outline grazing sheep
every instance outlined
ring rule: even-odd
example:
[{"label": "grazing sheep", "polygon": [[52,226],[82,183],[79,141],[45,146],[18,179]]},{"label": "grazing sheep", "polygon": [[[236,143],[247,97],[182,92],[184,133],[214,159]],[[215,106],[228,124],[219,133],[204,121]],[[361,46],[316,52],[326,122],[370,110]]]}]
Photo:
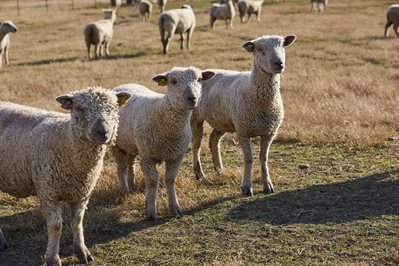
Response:
[{"label": "grazing sheep", "polygon": [[171,39],[174,34],[180,34],[180,48],[183,49],[183,45],[184,39],[183,34],[187,33],[186,47],[190,50],[190,42],[195,26],[196,22],[194,13],[190,5],[183,5],[180,9],[176,9],[167,11],[160,14],[158,24],[161,37],[161,41],[163,46],[163,53],[166,54],[168,53],[169,45]]},{"label": "grazing sheep", "polygon": [[113,27],[116,17],[116,10],[112,9],[103,9],[104,15],[104,19],[93,22],[86,25],[84,31],[85,39],[88,55],[89,60],[91,59],[90,50],[91,45],[95,45],[95,59],[98,59],[99,56],[102,56],[102,49],[105,48],[105,55],[109,56],[109,45],[111,41],[113,34]]},{"label": "grazing sheep", "polygon": [[110,2],[112,7],[120,7],[122,3],[122,1],[120,0],[111,0]]},{"label": "grazing sheep", "polygon": [[243,195],[248,196],[253,195],[252,182],[252,164],[253,160],[251,138],[260,136],[260,159],[263,185],[265,193],[273,193],[274,189],[269,174],[267,163],[269,148],[283,119],[283,105],[280,93],[280,75],[283,71],[285,66],[285,48],[291,45],[296,38],[293,34],[284,37],[273,35],[261,37],[243,44],[244,49],[253,54],[252,70],[248,72],[240,72],[228,70],[213,70],[216,74],[212,80],[204,82],[201,99],[198,108],[194,110],[191,123],[193,132],[192,146],[193,158],[193,164],[195,175],[198,180],[204,176],[200,162],[200,149],[203,133],[203,124],[206,120],[213,129],[210,135],[209,143],[215,170],[221,174],[223,169],[220,153],[220,141],[226,132],[235,132],[237,140],[243,150],[245,169],[241,188]]},{"label": "grazing sheep", "polygon": [[213,77],[213,72],[202,72],[194,67],[184,68],[176,67],[166,73],[157,75],[152,79],[161,86],[167,86],[166,94],[157,93],[137,84],[127,84],[116,87],[115,92],[128,91],[132,96],[125,108],[121,109],[119,113],[121,122],[119,125],[116,145],[111,148],[116,159],[120,191],[125,196],[134,186],[134,164],[136,156],[140,156],[140,164],[144,175],[146,187],[146,193],[145,197],[147,218],[151,220],[156,218],[156,201],[159,176],[156,165],[165,161],[166,166],[165,179],[169,205],[172,212],[177,216],[181,215],[181,209],[176,196],[175,185],[175,180],[187,149],[191,138],[190,120],[193,109],[197,106],[201,93],[201,82]]},{"label": "grazing sheep", "polygon": [[5,61],[6,65],[9,65],[9,56],[8,52],[10,44],[9,37],[8,33],[12,32],[13,33],[17,32],[17,27],[10,21],[5,21],[0,24],[0,70],[2,67],[3,62],[5,58]]},{"label": "grazing sheep", "polygon": [[398,39],[399,37],[398,29],[399,25],[399,4],[392,4],[394,5],[390,5],[387,10],[387,21],[385,25],[385,27],[384,36],[387,37],[389,36],[388,30],[391,25],[393,24],[393,29]]},{"label": "grazing sheep", "polygon": [[244,21],[244,17],[247,13],[248,15],[247,23],[248,22],[250,21],[251,14],[256,14],[257,17],[257,21],[260,22],[260,15],[262,7],[263,1],[264,0],[240,0],[237,4],[239,12],[241,23],[245,22]]},{"label": "grazing sheep", "polygon": [[160,13],[163,13],[165,9],[167,2],[167,0],[157,0],[158,5],[160,9]]},{"label": "grazing sheep", "polygon": [[328,0],[311,0],[312,10],[316,12],[323,12],[326,5],[328,5]]},{"label": "grazing sheep", "polygon": [[64,109],[72,111],[70,115],[56,112],[50,112],[40,109],[0,101],[0,190],[16,197],[24,197],[35,195],[39,198],[42,212],[47,221],[48,237],[47,249],[45,257],[47,265],[61,265],[59,254],[59,245],[62,228],[62,218],[61,207],[63,202],[69,204],[72,212],[72,226],[74,251],[82,264],[94,260],[84,242],[83,225],[83,217],[91,194],[100,176],[103,166],[103,159],[107,145],[115,142],[118,123],[118,101],[124,102],[131,95],[127,93],[116,93],[100,88],[89,88],[89,89],[57,97],[56,99]]},{"label": "grazing sheep", "polygon": [[151,2],[148,0],[139,0],[138,3],[138,7],[140,12],[141,18],[142,16],[142,21],[149,21],[152,11],[153,6]]},{"label": "grazing sheep", "polygon": [[217,3],[213,4],[210,10],[210,27],[215,30],[215,23],[217,19],[222,20],[224,20],[226,25],[226,29],[230,28],[233,29],[233,19],[235,15],[235,9],[232,0],[225,0],[225,4],[221,4]]}]

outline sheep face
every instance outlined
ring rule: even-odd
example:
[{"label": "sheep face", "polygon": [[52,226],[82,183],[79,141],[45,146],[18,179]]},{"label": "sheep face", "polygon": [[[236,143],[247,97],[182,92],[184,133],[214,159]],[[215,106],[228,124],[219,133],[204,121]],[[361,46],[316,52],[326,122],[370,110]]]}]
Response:
[{"label": "sheep face", "polygon": [[243,44],[243,48],[247,51],[253,53],[253,58],[254,66],[262,71],[273,74],[283,73],[285,66],[285,48],[291,45],[296,39],[296,35],[289,35],[284,37],[278,36],[264,36],[254,40],[247,42]]},{"label": "sheep face", "polygon": [[163,86],[167,85],[167,89],[166,93],[167,97],[175,109],[180,111],[184,111],[191,110],[197,107],[199,101],[201,96],[202,81],[212,78],[215,74],[214,72],[208,71],[201,72],[199,69],[193,67],[187,68],[179,68],[175,67],[170,71],[166,73],[155,76],[153,80],[159,84],[157,85]]},{"label": "sheep face", "polygon": [[104,19],[108,19],[112,21],[113,23],[116,19],[116,10],[112,9],[105,9],[103,10],[104,14]]},{"label": "sheep face", "polygon": [[71,111],[72,127],[73,133],[82,139],[87,140],[95,144],[113,144],[115,140],[118,123],[118,107],[124,104],[130,96],[130,94],[125,92],[114,93],[101,88],[90,88],[83,91],[57,97],[56,99],[64,109]]},{"label": "sheep face", "polygon": [[13,23],[12,21],[5,21],[1,23],[1,28],[7,32],[7,33],[10,32],[14,33],[17,32],[18,29],[17,28]]}]

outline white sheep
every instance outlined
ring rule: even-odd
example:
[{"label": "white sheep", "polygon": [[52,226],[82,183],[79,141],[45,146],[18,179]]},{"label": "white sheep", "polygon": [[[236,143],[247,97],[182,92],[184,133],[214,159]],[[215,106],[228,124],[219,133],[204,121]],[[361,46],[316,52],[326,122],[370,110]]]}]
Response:
[{"label": "white sheep", "polygon": [[112,9],[103,9],[104,15],[104,19],[100,20],[87,24],[84,29],[85,42],[86,44],[88,55],[89,60],[91,59],[90,50],[91,45],[95,45],[95,59],[102,55],[103,47],[105,51],[105,55],[109,56],[109,47],[113,34],[113,27],[116,17],[116,10]]},{"label": "white sheep", "polygon": [[6,65],[9,65],[9,48],[10,44],[9,37],[8,33],[12,32],[13,33],[17,32],[17,27],[10,21],[5,21],[0,24],[0,70],[2,67],[3,61],[5,60]]},{"label": "white sheep", "polygon": [[247,23],[248,21],[249,23],[251,16],[251,14],[256,14],[257,20],[259,23],[260,21],[260,17],[263,1],[264,0],[240,0],[237,4],[239,12],[239,14],[241,22],[242,23],[244,22],[244,18],[247,13],[248,15]]},{"label": "white sheep", "polygon": [[235,14],[235,9],[232,0],[225,0],[225,4],[214,3],[211,8],[210,11],[210,27],[215,30],[215,24],[216,20],[224,20],[226,25],[226,29],[230,28],[233,29],[233,21]]},{"label": "white sheep", "polygon": [[120,0],[111,0],[110,3],[112,7],[120,7],[122,5],[122,1]]},{"label": "white sheep", "polygon": [[158,5],[160,9],[160,13],[163,13],[165,11],[166,3],[167,5],[167,0],[157,0]]},{"label": "white sheep", "polygon": [[165,161],[166,166],[165,179],[169,205],[172,212],[177,216],[181,215],[181,209],[177,199],[175,188],[175,180],[187,149],[191,138],[190,120],[193,109],[197,106],[201,93],[201,87],[202,81],[213,77],[214,73],[209,71],[203,72],[194,67],[184,68],[174,67],[171,71],[157,75],[152,79],[161,86],[167,86],[165,94],[157,93],[137,84],[126,84],[115,87],[114,92],[129,92],[132,96],[124,108],[119,111],[120,121],[116,143],[112,150],[113,154],[116,158],[120,192],[124,195],[134,188],[134,164],[136,156],[140,156],[140,164],[145,178],[146,192],[145,198],[147,218],[151,220],[156,218],[156,201],[159,176],[156,165]]},{"label": "white sheep", "polygon": [[223,169],[220,153],[220,141],[226,132],[235,132],[237,140],[243,150],[245,169],[241,188],[243,195],[248,196],[253,195],[252,182],[252,164],[253,160],[251,138],[260,136],[260,159],[263,185],[265,193],[273,193],[274,189],[269,174],[267,163],[269,148],[283,119],[284,113],[282,99],[280,93],[280,75],[285,67],[285,48],[291,45],[296,38],[293,34],[284,37],[273,35],[265,36],[244,43],[243,48],[248,52],[253,53],[252,71],[246,72],[240,72],[228,70],[210,70],[217,74],[210,80],[203,83],[202,98],[197,109],[193,113],[191,125],[193,130],[192,151],[195,176],[199,179],[204,176],[200,162],[200,149],[203,133],[203,124],[206,120],[213,129],[210,135],[209,143],[214,167],[216,171],[221,174]]},{"label": "white sheep", "polygon": [[196,23],[195,15],[190,5],[184,5],[179,9],[177,9],[166,11],[160,14],[158,21],[159,30],[163,47],[163,53],[166,54],[168,53],[169,45],[171,39],[174,34],[180,34],[180,48],[183,49],[184,35],[186,32],[187,36],[186,45],[187,49],[190,49],[190,43],[192,36]]},{"label": "white sheep", "polygon": [[103,166],[103,158],[105,154],[107,145],[115,142],[118,123],[118,101],[124,102],[131,95],[127,93],[116,93],[100,88],[89,88],[89,89],[57,97],[56,99],[64,109],[70,110],[71,114],[52,112],[36,108],[0,101],[0,190],[16,197],[24,197],[35,195],[39,198],[41,210],[47,222],[48,240],[45,258],[47,264],[60,266],[59,246],[62,229],[62,215],[61,208],[63,203],[69,204],[72,212],[72,227],[74,252],[82,264],[94,260],[84,242],[83,223],[83,217],[91,194],[100,176]]},{"label": "white sheep", "polygon": [[326,5],[327,7],[328,3],[328,0],[311,0],[311,2],[312,10],[316,12],[323,12]]},{"label": "white sheep", "polygon": [[142,21],[149,21],[152,12],[153,6],[151,2],[152,1],[146,0],[138,0],[138,6],[140,14],[142,18]]},{"label": "white sheep", "polygon": [[390,5],[387,10],[387,21],[385,25],[385,27],[384,36],[387,37],[389,36],[388,30],[391,25],[393,24],[393,29],[398,39],[399,37],[398,29],[399,25],[399,4],[392,4],[394,5]]}]

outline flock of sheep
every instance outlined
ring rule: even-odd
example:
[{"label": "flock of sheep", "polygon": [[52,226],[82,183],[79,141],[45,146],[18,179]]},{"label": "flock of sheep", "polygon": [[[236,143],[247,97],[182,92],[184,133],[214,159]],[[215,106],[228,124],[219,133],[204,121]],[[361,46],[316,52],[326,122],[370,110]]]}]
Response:
[{"label": "flock of sheep", "polygon": [[[228,132],[235,132],[244,155],[244,175],[241,186],[242,194],[247,197],[253,195],[252,176],[253,155],[251,139],[260,136],[260,153],[261,175],[264,193],[274,193],[274,188],[269,174],[267,161],[270,146],[283,120],[284,112],[280,89],[280,75],[285,69],[285,49],[296,41],[295,35],[280,36],[270,35],[245,42],[242,47],[252,55],[252,70],[243,72],[218,69],[201,70],[195,67],[175,67],[152,78],[160,86],[166,86],[165,94],[155,92],[139,84],[124,84],[110,90],[97,87],[71,93],[55,98],[64,110],[68,110],[70,114],[49,111],[0,101],[0,190],[16,197],[24,197],[35,195],[39,198],[41,211],[46,219],[48,231],[48,241],[45,259],[48,265],[60,265],[59,248],[62,225],[61,202],[69,203],[72,213],[73,245],[75,253],[81,263],[87,263],[94,260],[85,244],[82,221],[90,196],[102,172],[105,153],[108,146],[116,160],[120,192],[125,195],[135,188],[135,161],[138,156],[145,181],[145,194],[146,214],[148,219],[156,219],[156,200],[160,176],[155,165],[165,162],[165,178],[169,207],[174,215],[180,216],[182,212],[176,195],[175,180],[190,142],[192,146],[194,175],[199,179],[204,177],[200,159],[200,152],[205,120],[212,128],[209,143],[215,172],[223,173],[223,166],[220,154],[220,139]],[[84,30],[88,53],[90,58],[90,45],[94,43],[96,58],[102,54],[102,45],[107,55],[115,16],[115,10],[106,10],[104,20],[88,24]],[[167,35],[161,31],[164,52],[167,52],[171,32],[187,32],[191,36],[195,23],[177,27],[171,21],[194,15],[190,6],[184,6],[180,9],[163,12],[159,19],[159,26]],[[17,31],[16,25],[6,20],[0,26],[1,48],[1,59],[5,53],[8,65],[8,33]],[[393,23],[396,34],[399,23],[399,6],[391,6],[388,11],[386,28]],[[214,4],[211,10],[232,5],[231,0],[226,0],[226,4]],[[8,247],[0,229],[0,250]],[[228,7],[229,12],[233,12],[234,8]]]}]

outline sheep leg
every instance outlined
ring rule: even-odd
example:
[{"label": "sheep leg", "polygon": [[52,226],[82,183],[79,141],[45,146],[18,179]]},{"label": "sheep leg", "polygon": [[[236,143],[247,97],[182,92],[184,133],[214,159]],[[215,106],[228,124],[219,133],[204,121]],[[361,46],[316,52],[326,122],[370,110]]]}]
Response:
[{"label": "sheep leg", "polygon": [[111,148],[112,150],[112,154],[114,155],[116,163],[117,163],[117,173],[119,181],[119,192],[120,192],[122,196],[126,196],[129,192],[129,184],[127,175],[128,171],[128,160],[127,158],[128,156],[125,151],[116,146],[115,146]]},{"label": "sheep leg", "polygon": [[87,204],[88,200],[83,202],[80,202],[71,204],[72,215],[72,219],[71,224],[73,236],[73,246],[74,252],[79,260],[81,264],[86,264],[91,261],[93,261],[93,258],[85,244],[84,238],[83,225],[83,219]]},{"label": "sheep leg", "polygon": [[229,27],[229,23],[228,19],[225,19],[225,24],[227,30]]},{"label": "sheep leg", "polygon": [[[203,136],[203,130],[204,130],[203,126],[204,120],[196,121],[192,119],[191,128],[192,126],[192,148],[193,164],[193,168],[195,176],[197,180],[204,178],[204,174],[202,168],[200,158],[201,144]],[[192,117],[193,119],[194,117],[194,113]]]},{"label": "sheep leg", "polygon": [[190,49],[190,43],[192,35],[194,28],[190,28],[190,29],[187,33],[187,44],[186,42],[187,49]]},{"label": "sheep leg", "polygon": [[0,230],[0,251],[2,251],[6,249],[8,249],[9,246],[8,245],[1,229]]},{"label": "sheep leg", "polygon": [[3,60],[4,53],[3,50],[0,50],[0,70],[2,67],[3,62],[4,58]]},{"label": "sheep leg", "polygon": [[8,47],[6,47],[4,48],[5,58],[5,64],[8,65],[9,65],[9,58]]},{"label": "sheep leg", "polygon": [[391,21],[387,21],[385,25],[385,27],[384,34],[385,38],[389,37],[389,33],[388,31],[389,27],[393,24]]},{"label": "sheep leg", "polygon": [[211,17],[210,20],[210,25],[211,29],[215,29],[215,24],[216,18]]},{"label": "sheep leg", "polygon": [[109,41],[105,42],[104,47],[105,45],[104,49],[105,47],[105,55],[108,56],[110,55],[109,50],[109,48],[111,40],[107,40]]},{"label": "sheep leg", "polygon": [[229,20],[230,29],[233,29],[233,19],[232,18],[230,19]]},{"label": "sheep leg", "polygon": [[91,54],[90,53],[91,45],[88,45],[87,47],[87,51],[89,60],[91,60]]},{"label": "sheep leg", "polygon": [[129,188],[129,191],[133,191],[135,187],[135,171],[134,167],[136,156],[137,155],[127,155],[127,165],[128,169],[127,176],[127,180]]},{"label": "sheep leg", "polygon": [[324,11],[324,4],[323,3],[319,3],[319,11],[322,12]]},{"label": "sheep leg", "polygon": [[248,13],[248,16],[247,23],[250,22],[251,17],[251,13]]},{"label": "sheep leg", "polygon": [[259,153],[261,167],[262,175],[263,189],[265,193],[274,193],[274,188],[271,180],[269,175],[268,162],[269,149],[271,144],[273,140],[274,139],[269,136],[261,136],[261,140],[260,145],[261,145],[260,150],[260,155]]},{"label": "sheep leg", "polygon": [[182,51],[184,47],[183,48],[184,44],[184,38],[183,33],[180,33],[180,47]]},{"label": "sheep leg", "polygon": [[241,23],[244,23],[244,16],[241,16],[240,14],[240,19]]},{"label": "sheep leg", "polygon": [[166,163],[165,179],[166,183],[167,193],[168,197],[169,207],[172,212],[176,217],[180,217],[182,215],[182,211],[177,199],[175,185],[175,181],[180,168],[181,164],[183,160],[183,157],[175,161],[167,162]]},{"label": "sheep leg", "polygon": [[62,215],[60,206],[43,205],[42,210],[47,222],[48,237],[47,250],[45,256],[45,260],[48,265],[52,265],[61,266],[61,261],[59,255],[59,248],[60,240],[62,229]]},{"label": "sheep leg", "polygon": [[223,174],[223,166],[220,153],[220,142],[221,138],[225,135],[225,132],[222,132],[215,129],[213,129],[210,135],[209,144],[210,149],[212,156],[213,163],[215,171],[219,174]]},{"label": "sheep leg", "polygon": [[399,38],[398,27],[399,27],[399,23],[395,23],[393,26],[393,29],[397,37],[398,38]]},{"label": "sheep leg", "polygon": [[98,59],[100,55],[100,51],[101,47],[100,49],[101,45],[100,44],[96,44],[95,47],[95,59]]},{"label": "sheep leg", "polygon": [[253,162],[252,147],[251,140],[249,137],[237,134],[237,139],[242,149],[244,156],[244,175],[241,188],[243,196],[252,196],[253,194],[252,181],[252,170]]},{"label": "sheep leg", "polygon": [[146,214],[148,220],[155,220],[156,218],[156,203],[157,193],[159,181],[159,174],[156,168],[156,163],[150,160],[145,159],[141,159],[141,168],[143,172],[145,181],[146,188],[145,191]]},{"label": "sheep leg", "polygon": [[256,12],[256,18],[259,23],[260,21],[260,10]]}]

